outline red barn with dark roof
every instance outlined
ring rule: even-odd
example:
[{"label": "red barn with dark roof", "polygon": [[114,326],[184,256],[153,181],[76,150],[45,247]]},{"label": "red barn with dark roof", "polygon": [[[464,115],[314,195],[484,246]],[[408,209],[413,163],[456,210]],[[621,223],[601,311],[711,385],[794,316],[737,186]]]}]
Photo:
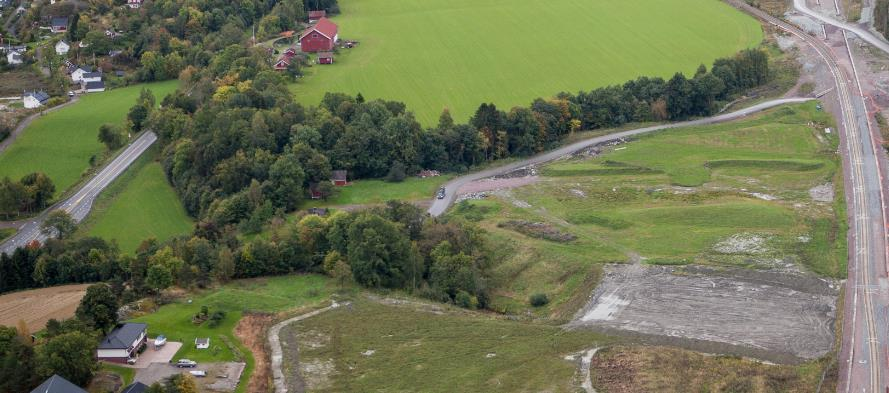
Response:
[{"label": "red barn with dark roof", "polygon": [[328,51],[332,51],[338,38],[338,26],[326,18],[321,18],[317,23],[304,31],[300,36],[299,41],[303,52],[310,53]]}]

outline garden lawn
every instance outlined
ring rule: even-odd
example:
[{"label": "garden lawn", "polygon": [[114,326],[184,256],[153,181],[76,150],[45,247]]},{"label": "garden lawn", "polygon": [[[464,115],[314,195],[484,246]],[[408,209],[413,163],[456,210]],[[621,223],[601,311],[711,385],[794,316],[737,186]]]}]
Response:
[{"label": "garden lawn", "polygon": [[173,189],[167,181],[160,164],[156,160],[158,148],[153,146],[105,190],[96,201],[94,208],[86,222],[81,225],[83,234],[117,241],[123,252],[134,253],[144,239],[154,238],[162,242],[173,236],[185,234],[191,231],[193,224]]},{"label": "garden lawn", "polygon": [[449,175],[425,178],[409,177],[401,182],[394,183],[381,180],[358,180],[351,183],[347,186],[336,187],[336,195],[326,200],[314,200],[309,202],[307,206],[331,206],[377,204],[392,200],[401,200],[406,201],[428,199],[432,199],[438,188],[453,177]]},{"label": "garden lawn", "polygon": [[[538,311],[566,320],[583,304],[602,271],[603,262],[636,262],[677,265],[696,264],[761,269],[773,268],[776,261],[833,278],[846,277],[845,214],[836,133],[824,133],[824,127],[832,127],[832,120],[812,103],[783,107],[740,121],[724,124],[662,131],[607,150],[598,156],[559,161],[541,168],[539,182],[512,190],[508,196],[458,205],[452,213],[480,223],[502,254],[493,268],[494,308],[505,312],[522,312],[531,294],[546,293],[553,302]],[[576,236],[574,241],[561,242],[530,236],[500,225],[509,219],[544,223],[554,230]],[[762,247],[751,251],[723,252],[713,248],[733,236],[760,236]],[[833,202],[814,202],[808,190],[826,184],[837,193]]]},{"label": "garden lawn", "polygon": [[[183,342],[183,346],[174,357],[174,360],[185,358],[201,362],[235,361],[240,359],[248,364],[242,377],[239,391],[243,391],[254,364],[252,354],[242,345],[234,334],[233,330],[244,311],[275,312],[311,306],[328,299],[334,288],[327,278],[316,275],[292,275],[236,281],[219,288],[160,307],[156,312],[131,320],[135,322],[143,322],[149,324],[149,334],[152,338],[159,334],[165,334],[169,341]],[[200,312],[202,306],[207,306],[210,313],[221,310],[226,314],[221,324],[212,328],[205,322],[199,326],[191,322],[192,316]],[[212,346],[205,350],[197,350],[193,344],[196,337],[210,337]]]},{"label": "garden lawn", "polygon": [[89,167],[90,156],[101,158],[105,148],[97,139],[99,127],[105,123],[114,123],[123,125],[128,111],[135,103],[142,88],[148,88],[152,90],[158,102],[166,95],[176,89],[178,82],[174,80],[163,82],[131,86],[82,96],[77,103],[53,112],[34,120],[20,136],[7,150],[0,154],[0,177],[8,176],[16,180],[29,173],[36,172],[44,172],[52,179],[56,187],[56,195],[60,194],[77,182]]},{"label": "garden lawn", "polygon": [[691,75],[699,64],[710,65],[713,60],[759,44],[763,37],[759,22],[718,0],[665,0],[587,1],[565,0],[417,0],[413,1],[369,0],[340,0],[342,14],[333,19],[340,27],[339,38],[361,41],[357,48],[340,50],[334,65],[319,65],[306,70],[307,76],[291,86],[299,101],[308,104],[318,104],[325,92],[361,93],[367,99],[380,98],[404,102],[424,125],[433,125],[443,108],[449,108],[457,121],[465,121],[482,102],[492,102],[502,108],[528,104],[537,97],[550,97],[562,91],[574,92],[619,83],[642,76],[671,77],[676,71]]}]

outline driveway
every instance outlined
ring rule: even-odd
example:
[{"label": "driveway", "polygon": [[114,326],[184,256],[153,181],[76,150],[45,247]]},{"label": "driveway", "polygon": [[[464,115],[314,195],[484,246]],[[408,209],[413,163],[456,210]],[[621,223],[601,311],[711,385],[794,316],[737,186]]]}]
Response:
[{"label": "driveway", "polygon": [[152,363],[161,363],[165,365],[169,364],[178,350],[184,345],[180,342],[168,342],[158,350],[155,350],[153,344],[153,339],[150,339],[148,347],[138,358],[134,365],[126,365],[129,367],[139,369],[149,368]]}]

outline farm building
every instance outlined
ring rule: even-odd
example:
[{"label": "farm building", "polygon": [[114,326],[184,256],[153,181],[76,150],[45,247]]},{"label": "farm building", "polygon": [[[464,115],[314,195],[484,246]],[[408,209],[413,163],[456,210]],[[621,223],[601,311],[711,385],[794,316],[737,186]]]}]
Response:
[{"label": "farm building", "polygon": [[30,393],[87,393],[85,390],[75,385],[61,376],[54,374],[49,378],[33,390]]},{"label": "farm building", "polygon": [[348,185],[347,176],[347,170],[333,170],[331,178],[332,183],[336,186],[344,186]]},{"label": "farm building", "polygon": [[86,82],[84,85],[84,90],[89,93],[96,92],[103,92],[105,91],[105,87],[104,82],[100,81],[95,81],[93,82]]},{"label": "farm building", "polygon": [[291,58],[297,55],[297,52],[295,48],[291,47],[284,51],[283,56],[289,57]]},{"label": "farm building", "polygon": [[290,65],[290,61],[291,61],[289,57],[284,56],[277,60],[275,64],[274,65],[274,69],[278,71],[282,71],[288,69],[286,68]]},{"label": "farm building", "polygon": [[334,57],[332,52],[319,52],[318,55],[318,63],[321,64],[333,64],[334,60]]},{"label": "farm building", "polygon": [[128,359],[135,357],[141,347],[147,345],[147,324],[141,323],[126,323],[119,325],[106,336],[99,345],[97,351],[97,359],[110,362],[119,363],[126,363]]},{"label": "farm building", "polygon": [[312,23],[316,22],[322,18],[326,18],[326,11],[324,10],[313,10],[308,12],[308,19],[309,23]]},{"label": "farm building", "polygon": [[66,42],[63,40],[59,40],[55,45],[55,52],[59,55],[66,55],[70,49],[70,45]]},{"label": "farm building", "polygon": [[299,39],[300,44],[303,52],[311,53],[328,51],[332,51],[338,39],[338,26],[326,18],[321,17],[316,24],[303,31]]},{"label": "farm building", "polygon": [[142,3],[142,0],[127,0],[127,4],[129,8],[133,9],[137,9],[141,7]]},{"label": "farm building", "polygon": [[150,387],[140,382],[136,382],[132,384],[125,387],[121,390],[121,393],[142,393],[146,392],[149,388]]},{"label": "farm building", "polygon": [[11,51],[7,53],[7,63],[11,65],[15,65],[22,64],[23,62],[23,57],[21,53],[17,51]]},{"label": "farm building", "polygon": [[196,338],[195,341],[195,345],[197,349],[205,349],[209,348],[210,344],[210,339],[209,337],[207,338]]},{"label": "farm building", "polygon": [[31,92],[26,92],[23,96],[23,101],[24,107],[28,109],[32,109],[37,108],[45,104],[49,99],[49,95],[42,91],[35,91]]},{"label": "farm building", "polygon": [[68,17],[53,17],[51,20],[51,31],[54,33],[62,33],[67,32],[68,28]]}]

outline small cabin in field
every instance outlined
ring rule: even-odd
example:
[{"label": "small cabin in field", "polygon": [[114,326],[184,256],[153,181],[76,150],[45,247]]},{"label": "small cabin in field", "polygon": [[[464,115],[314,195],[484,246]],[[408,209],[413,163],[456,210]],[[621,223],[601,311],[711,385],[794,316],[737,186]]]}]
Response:
[{"label": "small cabin in field", "polygon": [[287,69],[290,64],[291,60],[292,59],[286,56],[282,56],[284,57],[279,58],[273,66],[275,70],[279,71],[283,71]]},{"label": "small cabin in field", "polygon": [[197,349],[205,349],[209,348],[210,344],[210,338],[208,337],[206,338],[196,338],[195,341],[195,345]]},{"label": "small cabin in field", "polygon": [[334,57],[332,52],[319,52],[318,55],[318,63],[321,64],[333,64],[334,60]]},{"label": "small cabin in field", "polygon": [[332,183],[336,186],[344,186],[348,185],[347,176],[347,170],[333,170],[331,178]]},{"label": "small cabin in field", "polygon": [[333,50],[338,39],[338,26],[326,18],[321,17],[316,24],[303,31],[299,39],[302,51],[308,53],[324,52]]}]

